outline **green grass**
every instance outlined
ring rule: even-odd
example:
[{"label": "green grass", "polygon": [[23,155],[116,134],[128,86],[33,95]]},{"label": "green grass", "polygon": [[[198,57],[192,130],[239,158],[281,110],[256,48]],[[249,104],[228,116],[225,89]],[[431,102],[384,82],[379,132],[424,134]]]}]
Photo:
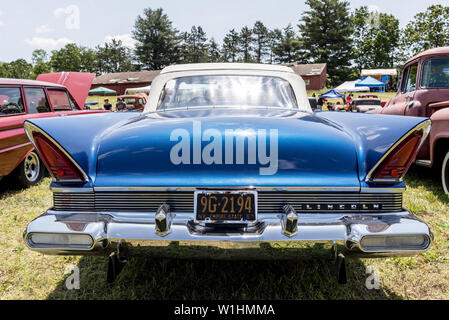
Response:
[{"label": "green grass", "polygon": [[105,99],[109,99],[109,101],[112,105],[113,106],[112,110],[115,111],[116,109],[117,96],[88,96],[86,100],[86,101],[91,102],[98,102],[99,104],[95,106],[90,106],[90,107],[92,110],[97,109],[103,109]]},{"label": "green grass", "polygon": [[[22,240],[22,233],[28,223],[51,206],[51,193],[48,188],[49,178],[36,187],[25,190],[13,190],[7,181],[0,182],[0,299],[219,299],[449,299],[449,199],[443,192],[438,179],[432,179],[429,169],[413,168],[407,178],[408,185],[403,205],[429,224],[435,236],[435,242],[427,253],[408,258],[359,259],[353,258],[348,261],[348,285],[338,285],[329,270],[328,265],[324,260],[290,260],[282,261],[271,259],[256,262],[249,259],[234,261],[220,261],[200,258],[191,259],[157,258],[146,256],[132,257],[114,285],[110,285],[105,282],[107,264],[106,257],[75,257],[47,256],[27,250]],[[66,289],[64,270],[71,265],[79,265],[81,276],[81,289],[71,291]],[[379,290],[368,290],[365,285],[367,265],[379,269],[381,286]],[[269,251],[281,254],[293,252],[292,245],[275,244]],[[173,245],[173,251],[181,255],[190,253],[189,248]],[[204,248],[202,252],[213,252],[211,248]]]}]

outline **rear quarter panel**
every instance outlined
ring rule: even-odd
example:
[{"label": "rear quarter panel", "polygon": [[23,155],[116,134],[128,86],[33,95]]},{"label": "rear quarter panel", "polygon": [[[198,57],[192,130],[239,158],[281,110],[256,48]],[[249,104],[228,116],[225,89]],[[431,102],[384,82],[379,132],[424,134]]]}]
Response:
[{"label": "rear quarter panel", "polygon": [[[79,110],[75,111],[53,112],[34,114],[29,114],[0,117],[0,177],[6,176],[12,172],[34,148],[28,138],[23,127],[23,123],[27,120],[42,118],[79,115],[96,113],[105,111],[86,111]],[[76,132],[70,132],[76,138]]]}]

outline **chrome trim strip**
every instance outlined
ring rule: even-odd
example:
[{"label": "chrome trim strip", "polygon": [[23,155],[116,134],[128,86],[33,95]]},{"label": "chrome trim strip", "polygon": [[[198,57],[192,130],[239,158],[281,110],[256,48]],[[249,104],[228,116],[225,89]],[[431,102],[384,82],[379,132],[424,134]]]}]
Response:
[{"label": "chrome trim strip", "polygon": [[[88,182],[89,180],[88,176],[84,171],[78,164],[65,149],[50,136],[37,126],[26,121],[25,120],[24,127],[25,131],[29,139],[32,143],[36,150],[40,153],[40,152],[36,146],[33,135],[33,132],[38,132],[42,134],[59,148],[70,161],[75,165],[82,175],[82,182]],[[70,180],[58,179],[54,177],[50,170],[48,170],[52,177],[55,182],[69,183],[74,182],[79,182],[77,179],[76,181]]]},{"label": "chrome trim strip", "polygon": [[400,179],[372,179],[371,177],[375,171],[381,164],[395,149],[399,144],[416,131],[423,130],[423,136],[417,150],[419,150],[430,132],[431,124],[431,120],[425,120],[413,128],[409,131],[403,136],[387,151],[370,171],[366,177],[365,182],[369,183],[384,182],[389,183],[393,183],[402,182],[403,178],[406,174],[408,170],[406,171]]},{"label": "chrome trim strip", "polygon": [[79,188],[61,187],[54,187],[50,186],[50,190],[55,193],[92,193],[94,192],[94,188],[90,187],[86,188]]},{"label": "chrome trim strip", "polygon": [[362,187],[360,191],[362,193],[403,193],[407,190],[406,189],[405,187],[397,188],[377,188],[373,187],[373,188],[366,187]]},{"label": "chrome trim strip", "polygon": [[194,192],[198,190],[225,190],[245,190],[268,191],[333,191],[360,192],[360,187],[295,187],[270,187],[248,186],[231,187],[223,186],[215,186],[209,187],[205,186],[199,187],[172,187],[166,186],[168,187],[94,187],[95,192],[110,191],[175,191],[189,191]]}]

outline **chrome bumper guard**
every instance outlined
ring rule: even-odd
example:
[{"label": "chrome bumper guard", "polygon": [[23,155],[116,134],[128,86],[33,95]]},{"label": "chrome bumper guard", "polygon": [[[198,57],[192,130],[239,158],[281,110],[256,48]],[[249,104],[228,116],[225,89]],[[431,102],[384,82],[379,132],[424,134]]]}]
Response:
[{"label": "chrome bumper guard", "polygon": [[138,245],[183,242],[197,244],[204,242],[213,245],[219,243],[251,243],[288,242],[292,243],[309,242],[324,242],[343,243],[348,252],[357,252],[359,256],[412,255],[428,250],[433,240],[433,235],[426,224],[407,211],[373,214],[338,213],[302,214],[294,212],[290,207],[284,208],[285,214],[268,214],[260,215],[257,223],[250,225],[240,224],[195,223],[192,213],[170,213],[168,206],[162,206],[157,212],[148,213],[74,212],[65,212],[49,210],[29,224],[23,235],[27,246],[32,250],[48,254],[61,254],[65,255],[110,253],[117,248],[117,244],[131,244],[132,248],[136,242]]}]

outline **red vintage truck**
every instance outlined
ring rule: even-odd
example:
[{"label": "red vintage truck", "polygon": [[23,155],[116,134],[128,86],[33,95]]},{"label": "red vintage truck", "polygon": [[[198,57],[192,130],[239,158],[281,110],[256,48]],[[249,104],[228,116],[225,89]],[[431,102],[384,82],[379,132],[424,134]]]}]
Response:
[{"label": "red vintage truck", "polygon": [[35,185],[40,182],[43,177],[45,168],[42,162],[25,133],[23,126],[24,120],[35,118],[68,116],[99,112],[104,111],[90,111],[84,110],[84,103],[95,74],[67,72],[46,74],[38,76],[39,81],[12,79],[0,79],[0,179],[8,175],[12,176],[20,186],[25,187]]},{"label": "red vintage truck", "polygon": [[441,177],[442,184],[445,192],[449,195],[449,47],[442,47],[428,50],[417,55],[405,63],[403,70],[400,84],[396,96],[389,101],[384,108],[371,113],[380,113],[407,116],[429,117],[432,121],[432,126],[430,134],[417,156],[416,160],[416,164],[431,167],[435,169]]}]

